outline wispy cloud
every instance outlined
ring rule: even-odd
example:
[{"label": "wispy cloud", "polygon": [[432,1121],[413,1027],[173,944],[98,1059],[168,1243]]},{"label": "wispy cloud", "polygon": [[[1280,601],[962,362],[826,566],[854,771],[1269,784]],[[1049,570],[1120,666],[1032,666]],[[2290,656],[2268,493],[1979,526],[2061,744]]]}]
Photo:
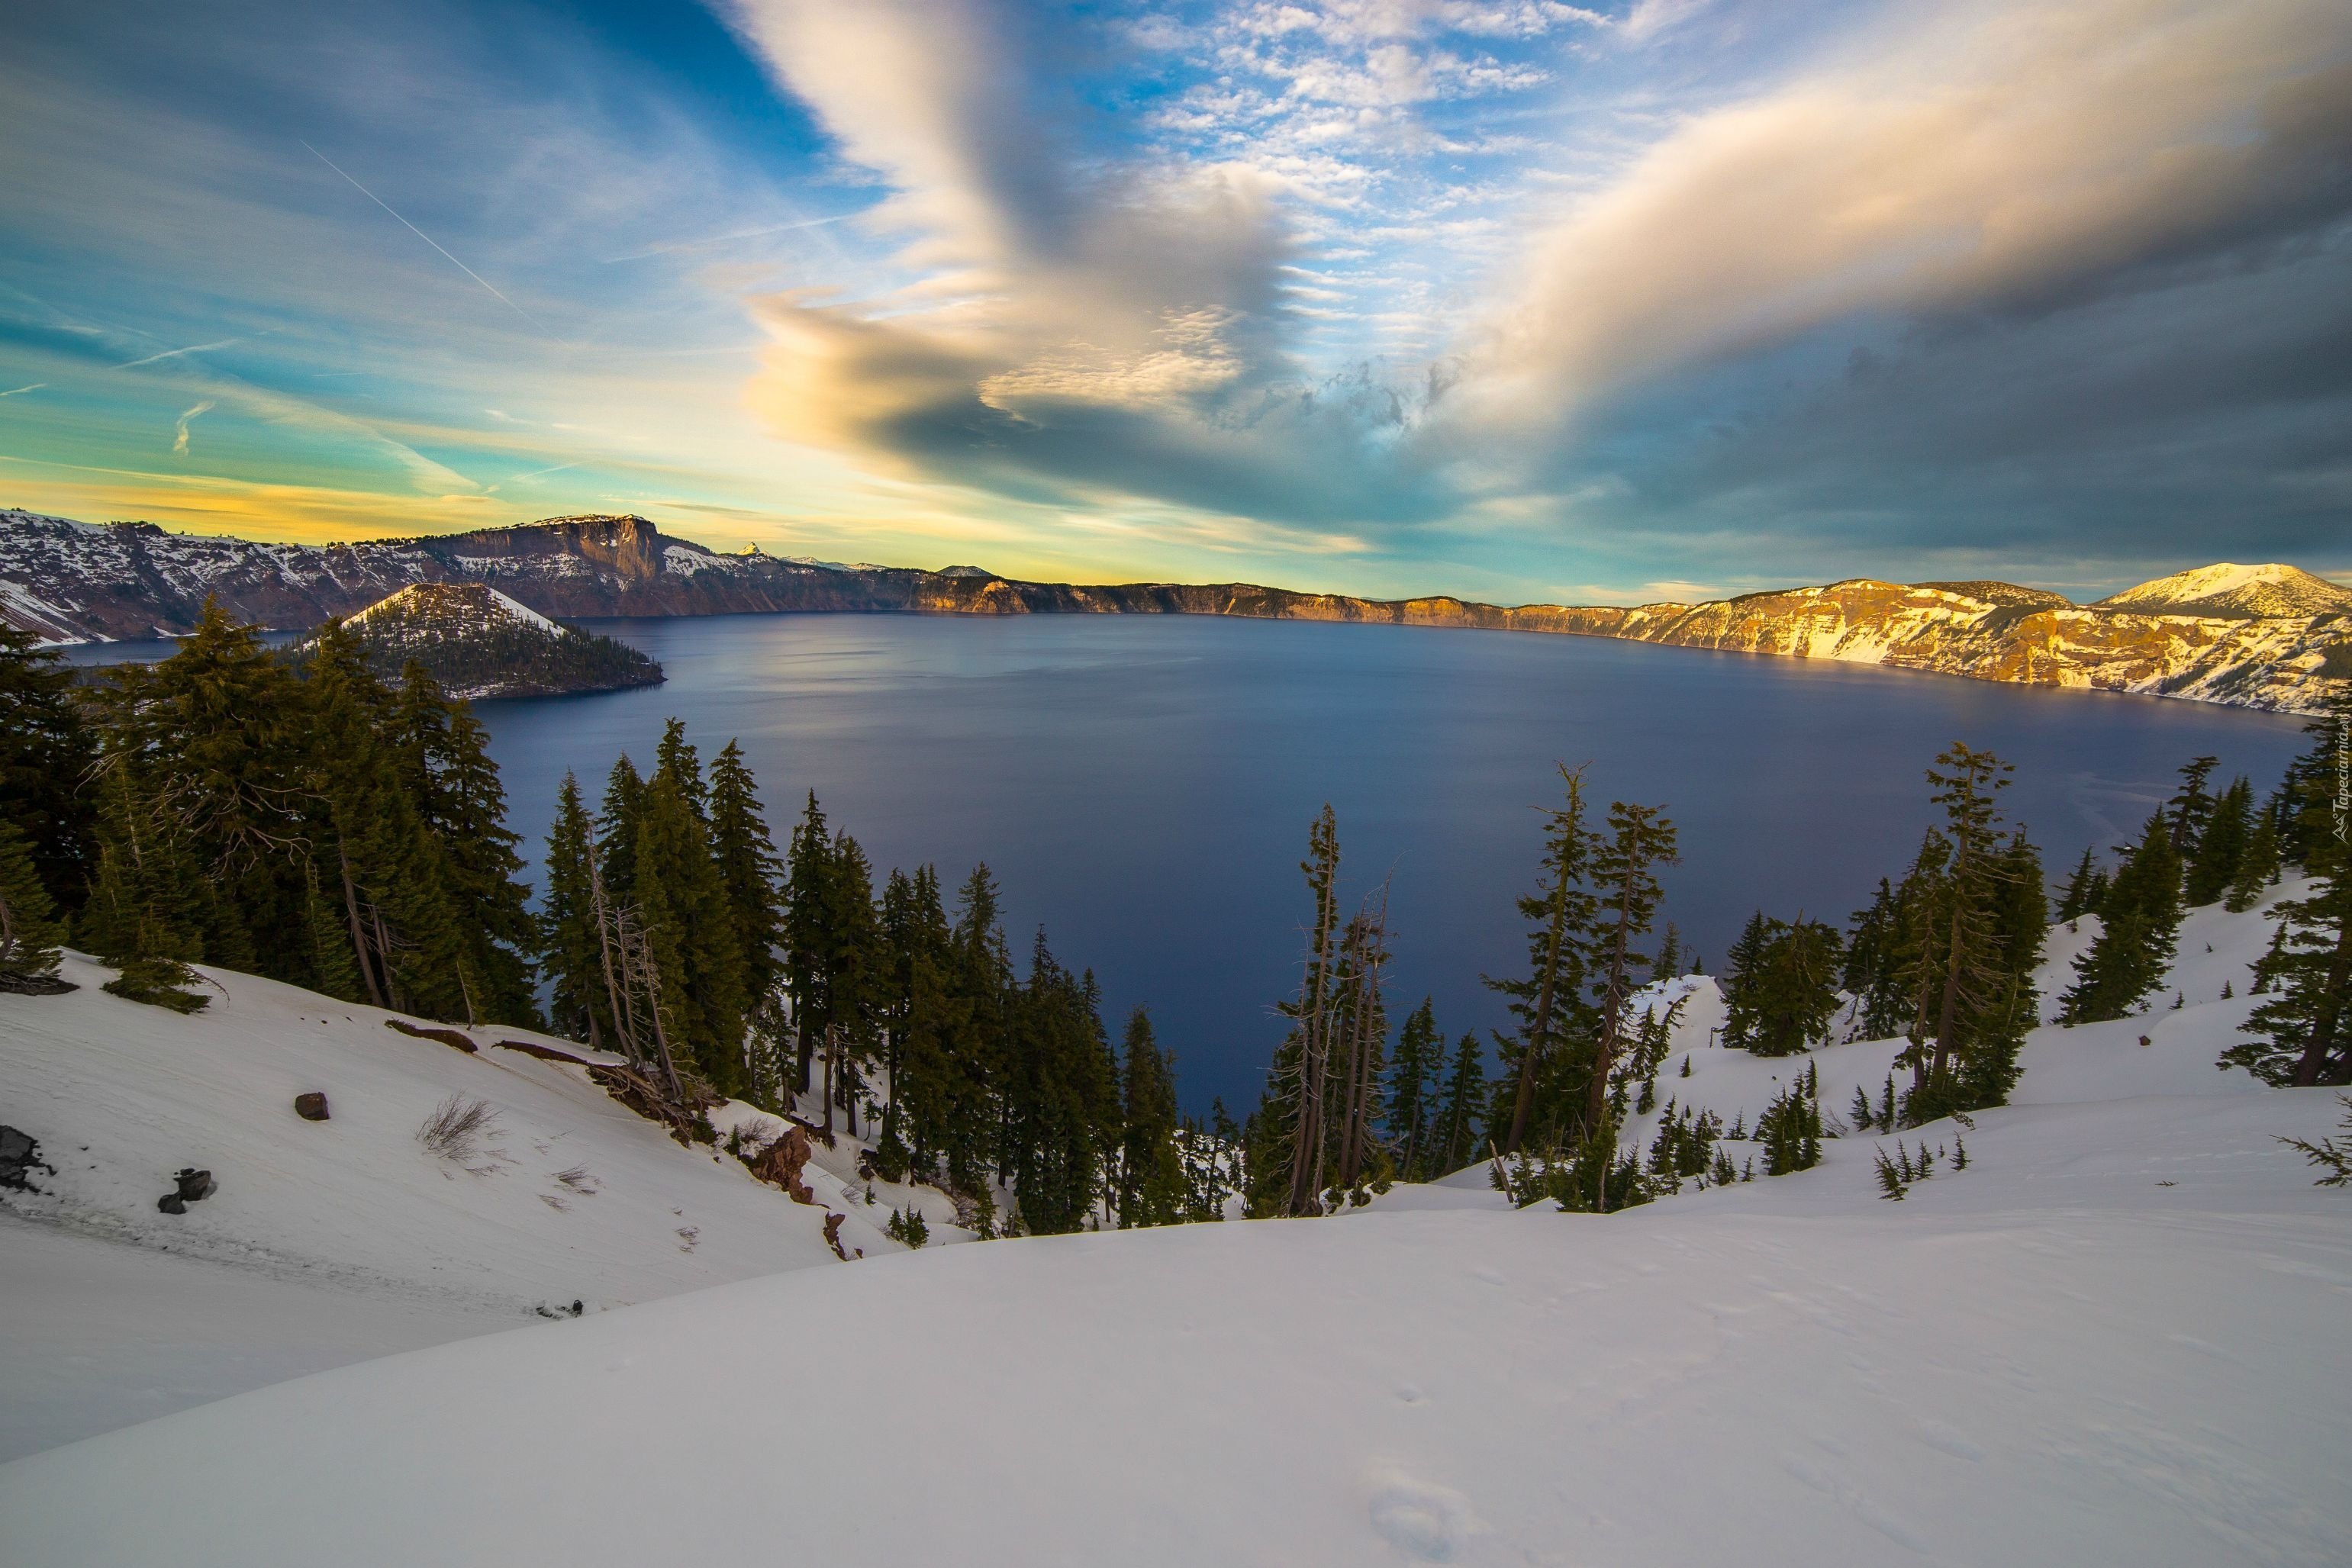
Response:
[{"label": "wispy cloud", "polygon": [[118,370],[138,368],[195,354],[212,351],[232,346],[242,340],[231,338],[213,342],[169,350],[129,361],[112,367]]},{"label": "wispy cloud", "polygon": [[215,400],[206,399],[200,401],[181,413],[176,422],[173,450],[175,455],[186,455],[190,448],[190,425],[194,420],[216,406]]}]

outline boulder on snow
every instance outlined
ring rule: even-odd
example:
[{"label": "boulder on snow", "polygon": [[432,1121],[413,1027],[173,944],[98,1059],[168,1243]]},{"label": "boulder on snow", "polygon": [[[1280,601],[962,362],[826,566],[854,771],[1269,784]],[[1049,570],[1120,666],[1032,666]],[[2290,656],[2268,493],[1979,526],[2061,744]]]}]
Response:
[{"label": "boulder on snow", "polygon": [[323,1092],[309,1092],[298,1095],[293,1102],[296,1113],[304,1120],[321,1122],[331,1119],[327,1098]]},{"label": "boulder on snow", "polygon": [[0,1124],[0,1186],[25,1192],[38,1192],[32,1181],[32,1173],[37,1170],[54,1175],[56,1169],[38,1158],[38,1141],[18,1129]]},{"label": "boulder on snow", "polygon": [[212,1195],[218,1188],[209,1170],[184,1168],[174,1175],[178,1188],[173,1196],[184,1202],[198,1201]]},{"label": "boulder on snow", "polygon": [[158,1201],[157,1207],[163,1213],[177,1215],[185,1213],[186,1207],[184,1201],[175,1193],[163,1195]]},{"label": "boulder on snow", "polygon": [[799,1203],[813,1204],[816,1201],[814,1192],[801,1178],[801,1174],[814,1153],[806,1129],[795,1123],[749,1166],[756,1177],[781,1186]]}]

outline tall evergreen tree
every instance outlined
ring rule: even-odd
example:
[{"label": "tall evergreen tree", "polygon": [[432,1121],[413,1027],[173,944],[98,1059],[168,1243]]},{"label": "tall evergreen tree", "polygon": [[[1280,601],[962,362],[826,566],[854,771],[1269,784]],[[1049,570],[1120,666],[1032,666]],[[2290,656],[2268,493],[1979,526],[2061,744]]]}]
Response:
[{"label": "tall evergreen tree", "polygon": [[1548,813],[1538,892],[1517,900],[1518,914],[1528,924],[1528,972],[1521,978],[1482,977],[1485,984],[1507,996],[1518,1026],[1511,1038],[1496,1037],[1509,1086],[1507,1106],[1497,1104],[1501,1152],[1517,1154],[1539,1119],[1555,1130],[1573,1114],[1574,1095],[1590,1071],[1589,1050],[1577,1061],[1577,1045],[1592,1038],[1584,992],[1589,977],[1598,899],[1591,884],[1597,837],[1586,824],[1582,770],[1559,768],[1565,792],[1561,805]]},{"label": "tall evergreen tree", "polygon": [[714,759],[709,771],[709,810],[712,841],[744,970],[746,993],[756,1002],[776,992],[782,977],[782,950],[785,943],[784,865],[774,846],[752,775],[739,743],[731,739]]},{"label": "tall evergreen tree", "polygon": [[540,923],[544,943],[541,967],[551,982],[550,1019],[556,1031],[603,1049],[614,1033],[610,1013],[606,934],[601,927],[595,895],[594,823],[585,807],[576,778],[568,770],[560,788],[555,818],[548,837],[545,859],[547,886]]},{"label": "tall evergreen tree", "polygon": [[2055,920],[2061,924],[2075,922],[2084,915],[2097,913],[2092,900],[2096,872],[2094,852],[2086,845],[2079,862],[2062,888],[2055,914]]},{"label": "tall evergreen tree", "polygon": [[1588,1134],[1610,1123],[1611,1076],[1623,1052],[1631,1023],[1627,1003],[1635,986],[1633,970],[1648,959],[1635,948],[1650,931],[1662,894],[1655,868],[1678,862],[1675,829],[1660,808],[1617,802],[1611,806],[1608,834],[1594,847],[1593,877],[1598,902],[1593,946],[1593,993],[1598,1018],[1597,1048],[1587,1087],[1586,1128]]},{"label": "tall evergreen tree", "polygon": [[0,620],[0,821],[13,822],[26,839],[26,852],[54,909],[78,909],[95,871],[95,814],[91,805],[96,742],[72,694],[75,674],[57,651],[39,647],[31,634]]},{"label": "tall evergreen tree", "polygon": [[2236,880],[2239,867],[2252,840],[2254,808],[2251,782],[2240,776],[2214,800],[2208,821],[2197,838],[2195,852],[2189,861],[2183,899],[2188,907],[2200,907],[2221,901]]},{"label": "tall evergreen tree", "polygon": [[1748,978],[1727,1013],[1722,1037],[1724,1045],[1759,1055],[1780,1056],[1801,1053],[1824,1042],[1838,1008],[1843,945],[1835,927],[1800,916],[1793,923],[1768,919],[1756,943]]},{"label": "tall evergreen tree", "polygon": [[2257,967],[2260,985],[2267,998],[2243,1026],[2254,1038],[2223,1054],[2222,1062],[2244,1067],[2267,1082],[2305,1086],[2352,1082],[2352,810],[2340,792],[2340,780],[2352,773],[2352,695],[2338,695],[2328,711],[2306,727],[2315,744],[2289,771],[2287,791],[2305,872],[2315,883],[2307,897],[2282,902],[2271,914],[2279,927],[2271,952]]},{"label": "tall evergreen tree", "polygon": [[58,966],[63,933],[32,854],[31,841],[12,821],[0,817],[0,977],[47,976]]},{"label": "tall evergreen tree", "polygon": [[2174,834],[2164,812],[2150,817],[2138,845],[2131,851],[2102,902],[2103,930],[2088,949],[2074,960],[2075,983],[2063,996],[2062,1021],[2070,1024],[2120,1019],[2137,1009],[2160,984],[2172,958],[2179,917],[2179,862],[2173,847]]},{"label": "tall evergreen tree", "polygon": [[1437,1152],[1440,1103],[1445,1063],[1444,1040],[1434,1023],[1433,1000],[1427,997],[1406,1019],[1399,1033],[1386,1095],[1386,1132],[1398,1163],[1400,1179],[1414,1183],[1430,1178],[1430,1158]]},{"label": "tall evergreen tree", "polygon": [[1431,1165],[1435,1176],[1446,1175],[1469,1164],[1478,1153],[1479,1117],[1490,1092],[1485,1075],[1483,1055],[1475,1033],[1465,1032],[1455,1047],[1436,1122],[1435,1154]]},{"label": "tall evergreen tree", "polygon": [[1188,1191],[1177,1138],[1180,1120],[1173,1078],[1167,1057],[1158,1049],[1147,1012],[1139,1007],[1130,1016],[1122,1045],[1120,1093],[1123,1126],[1119,1148],[1118,1205],[1121,1228],[1176,1223],[1184,1217]]},{"label": "tall evergreen tree", "polygon": [[658,974],[664,1023],[672,1042],[681,1042],[703,1077],[720,1092],[733,1093],[744,1086],[747,1078],[743,1051],[745,999],[731,925],[717,868],[703,826],[687,802],[678,776],[665,767],[647,782],[640,805],[636,833],[634,895]]}]

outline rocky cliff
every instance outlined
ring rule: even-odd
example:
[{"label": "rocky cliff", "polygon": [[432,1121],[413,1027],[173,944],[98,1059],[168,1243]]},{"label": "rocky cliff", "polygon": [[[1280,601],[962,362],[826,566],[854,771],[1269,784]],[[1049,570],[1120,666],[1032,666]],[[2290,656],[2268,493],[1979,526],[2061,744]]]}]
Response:
[{"label": "rocky cliff", "polygon": [[209,594],[237,616],[268,625],[298,628],[353,612],[413,582],[486,582],[541,614],[567,618],[824,611],[958,614],[1163,613],[1453,626],[1604,636],[1675,645],[1882,665],[2021,684],[2118,690],[2288,711],[2315,711],[2332,693],[2352,689],[2352,591],[2289,568],[2221,566],[2145,585],[2085,607],[2047,591],[1990,580],[1903,584],[1863,579],[1695,604],[1504,607],[1444,597],[1379,601],[1235,583],[1083,585],[1016,581],[965,566],[940,571],[829,564],[751,552],[724,556],[628,516],[565,517],[525,527],[404,540],[310,548],[169,534],[145,524],[91,525],[0,511],[0,616],[54,642],[152,636],[186,631]]}]

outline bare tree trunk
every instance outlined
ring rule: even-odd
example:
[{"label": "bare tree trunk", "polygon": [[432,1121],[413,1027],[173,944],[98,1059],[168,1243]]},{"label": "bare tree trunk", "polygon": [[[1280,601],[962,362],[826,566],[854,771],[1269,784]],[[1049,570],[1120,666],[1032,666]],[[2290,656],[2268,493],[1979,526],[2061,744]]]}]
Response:
[{"label": "bare tree trunk", "polygon": [[360,907],[347,852],[338,835],[338,857],[348,922],[362,977],[373,1004],[381,1008],[386,1006],[384,991],[378,983]]},{"label": "bare tree trunk", "polygon": [[1630,941],[1633,886],[1638,865],[1630,854],[1621,887],[1608,975],[1603,992],[1603,1013],[1593,1076],[1588,1089],[1588,1127],[1596,1133],[1606,1125],[1609,1076],[1613,1067],[1622,1018],[1626,960]]},{"label": "bare tree trunk", "polygon": [[829,1145],[834,1132],[834,1120],[836,1082],[835,1067],[837,1057],[837,1026],[828,1025],[824,1038],[824,1131]]},{"label": "bare tree trunk", "polygon": [[1292,1185],[1289,1209],[1294,1216],[1321,1213],[1321,1187],[1326,1040],[1324,1031],[1331,929],[1336,917],[1336,891],[1326,888],[1318,900],[1318,923],[1307,983],[1302,987],[1300,1109],[1292,1154]]}]

